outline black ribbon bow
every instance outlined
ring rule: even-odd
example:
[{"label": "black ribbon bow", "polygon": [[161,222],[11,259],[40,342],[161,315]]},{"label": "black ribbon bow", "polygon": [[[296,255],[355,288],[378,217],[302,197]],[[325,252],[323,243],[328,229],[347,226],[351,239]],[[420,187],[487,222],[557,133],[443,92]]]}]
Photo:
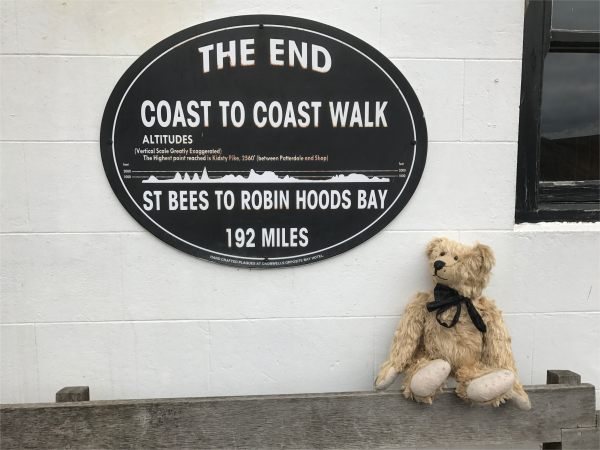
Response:
[{"label": "black ribbon bow", "polygon": [[[430,312],[437,310],[436,319],[439,324],[447,328],[451,328],[455,326],[460,317],[461,311],[461,303],[465,303],[469,315],[474,325],[480,332],[485,333],[487,329],[485,324],[482,318],[470,299],[459,294],[456,290],[444,285],[438,283],[435,287],[434,292],[434,301],[426,304],[427,310]],[[440,317],[445,312],[452,307],[456,307],[456,312],[450,324],[444,323]]]}]

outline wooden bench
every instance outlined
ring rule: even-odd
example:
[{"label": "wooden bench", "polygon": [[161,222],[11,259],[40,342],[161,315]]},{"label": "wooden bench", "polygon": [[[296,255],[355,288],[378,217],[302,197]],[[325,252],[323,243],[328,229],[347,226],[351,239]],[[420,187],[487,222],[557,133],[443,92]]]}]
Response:
[{"label": "wooden bench", "polygon": [[89,390],[74,388],[59,391],[56,398],[62,403],[1,405],[1,448],[173,448],[413,448],[417,447],[450,448],[541,448],[600,448],[594,385],[580,383],[580,377],[571,371],[548,371],[548,385],[527,386],[533,410],[523,412],[509,403],[499,408],[469,406],[456,397],[451,389],[444,391],[431,407],[403,399],[398,391],[237,397],[61,402],[89,398]]}]

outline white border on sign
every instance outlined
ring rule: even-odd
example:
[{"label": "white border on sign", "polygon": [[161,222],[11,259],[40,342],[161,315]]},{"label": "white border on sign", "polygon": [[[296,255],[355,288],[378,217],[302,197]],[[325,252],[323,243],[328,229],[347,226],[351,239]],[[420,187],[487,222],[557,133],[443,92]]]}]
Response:
[{"label": "white border on sign", "polygon": [[[115,164],[115,168],[123,187],[132,201],[142,213],[153,223],[159,228],[175,238],[191,246],[210,253],[233,258],[240,260],[263,260],[266,258],[256,257],[246,257],[217,252],[189,242],[166,229],[149,216],[137,203],[127,188],[122,177],[117,163],[115,149],[115,131],[117,118],[121,107],[126,96],[129,91],[141,75],[153,64],[159,59],[172,50],[190,41],[204,36],[223,31],[234,29],[256,27],[261,24],[257,24],[242,25],[223,28],[204,33],[185,40],[164,51],[141,70],[128,87],[122,97],[117,109],[113,123],[112,138],[112,143],[113,159]],[[365,54],[347,43],[326,34],[307,29],[292,26],[272,24],[262,24],[266,26],[293,29],[315,34],[325,37],[344,45],[353,50],[368,60],[383,72],[397,89],[405,103],[411,119],[413,134],[413,140],[416,140],[416,130],[412,111],[402,91],[388,73],[378,64]],[[410,169],[404,185],[394,200],[385,211],[365,228],[344,240],[328,247],[311,252],[292,256],[267,258],[269,260],[284,260],[298,258],[322,252],[338,246],[353,239],[368,229],[380,220],[389,211],[399,198],[407,185],[411,175],[416,157],[416,144],[413,149],[413,156]]]}]

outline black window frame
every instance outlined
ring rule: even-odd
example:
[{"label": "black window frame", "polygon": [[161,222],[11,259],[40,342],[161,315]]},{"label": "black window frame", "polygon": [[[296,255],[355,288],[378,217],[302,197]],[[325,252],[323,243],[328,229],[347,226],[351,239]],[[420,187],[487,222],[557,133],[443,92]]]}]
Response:
[{"label": "black window frame", "polygon": [[552,0],[530,0],[526,2],[524,28],[519,130],[515,219],[515,223],[551,221],[580,221],[589,222],[600,221],[600,182],[593,181],[541,182],[539,176],[542,85],[543,81],[544,59],[552,45],[552,51],[597,51],[599,47],[600,33],[551,29]]}]

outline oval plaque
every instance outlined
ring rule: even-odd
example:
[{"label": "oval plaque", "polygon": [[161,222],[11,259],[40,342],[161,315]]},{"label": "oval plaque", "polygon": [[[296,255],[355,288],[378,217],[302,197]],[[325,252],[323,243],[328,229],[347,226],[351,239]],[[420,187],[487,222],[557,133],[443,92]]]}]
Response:
[{"label": "oval plaque", "polygon": [[165,242],[181,250],[213,262],[250,267],[277,267],[311,263],[343,252],[369,239],[384,227],[402,210],[416,189],[426,162],[427,134],[422,109],[412,88],[396,67],[378,51],[356,37],[320,23],[292,17],[259,15],[234,17],[205,23],[186,29],[158,43],[133,63],[115,86],[104,111],[100,140],[103,165],[113,190],[127,211],[144,227]]}]

